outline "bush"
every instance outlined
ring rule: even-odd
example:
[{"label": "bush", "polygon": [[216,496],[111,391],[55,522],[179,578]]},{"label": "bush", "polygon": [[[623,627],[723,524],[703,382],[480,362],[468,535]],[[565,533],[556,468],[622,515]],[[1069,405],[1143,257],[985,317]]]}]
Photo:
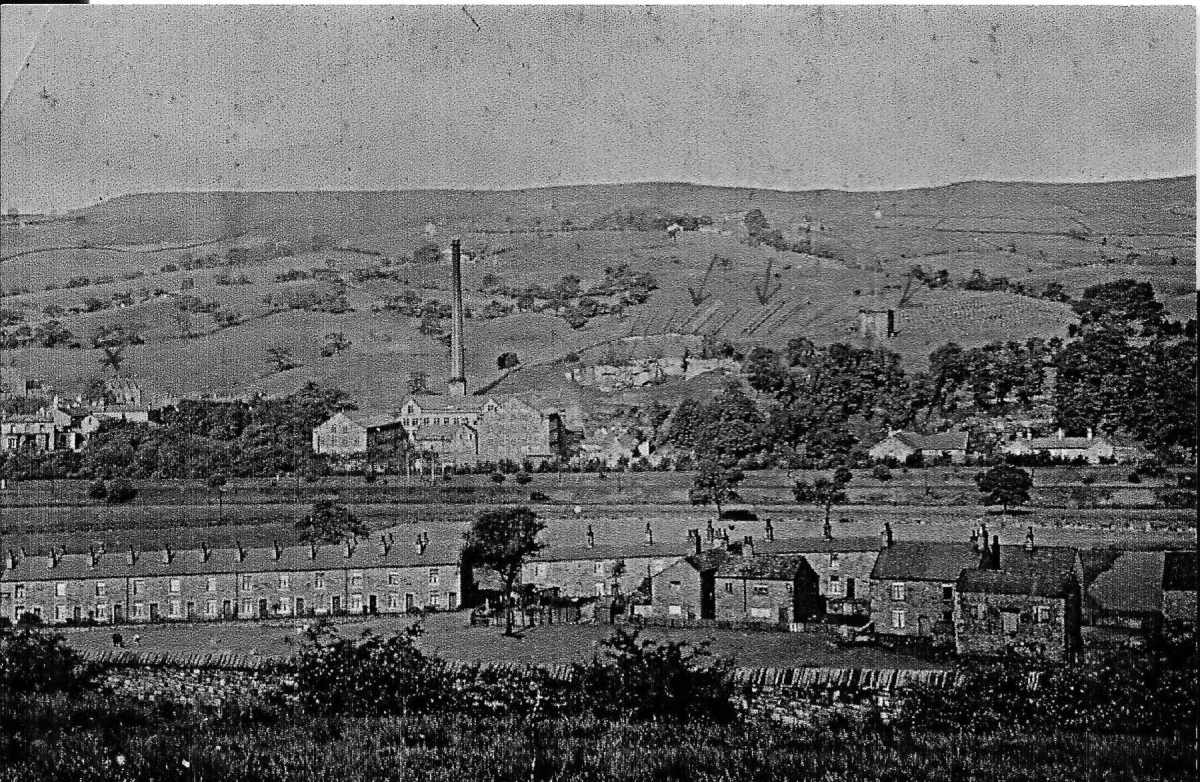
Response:
[{"label": "bush", "polygon": [[77,653],[65,644],[62,636],[22,628],[16,630],[0,629],[0,692],[41,692],[74,691],[88,683],[96,673],[95,669],[82,664]]},{"label": "bush", "polygon": [[91,499],[99,501],[106,499],[108,495],[108,491],[107,487],[102,479],[98,479],[89,486],[88,495]]},{"label": "bush", "polygon": [[1142,480],[1141,476],[1136,472],[1134,472],[1129,474],[1127,481],[1132,484],[1141,484]]},{"label": "bush", "polygon": [[881,481],[889,481],[892,477],[891,470],[886,465],[880,464],[874,467],[872,471],[872,477]]},{"label": "bush", "polygon": [[107,502],[111,504],[120,504],[129,502],[136,498],[138,491],[136,487],[128,480],[123,478],[119,478],[112,481],[107,490]]}]

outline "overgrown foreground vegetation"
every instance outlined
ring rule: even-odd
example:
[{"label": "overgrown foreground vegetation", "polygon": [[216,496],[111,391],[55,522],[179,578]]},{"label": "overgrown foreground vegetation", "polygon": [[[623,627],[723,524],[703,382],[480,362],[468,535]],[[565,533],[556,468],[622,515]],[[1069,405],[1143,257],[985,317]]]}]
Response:
[{"label": "overgrown foreground vegetation", "polygon": [[[92,687],[89,671],[63,669],[55,646],[12,633],[0,641],[0,780],[466,780],[1081,780],[1190,778],[1197,762],[1194,741],[1196,678],[1193,654],[1155,652],[1144,659],[1043,671],[1044,687],[1032,692],[1021,685],[1028,672],[1009,664],[977,666],[953,691],[910,693],[912,707],[889,719],[877,710],[819,710],[802,723],[771,721],[753,706],[755,694],[734,685],[728,665],[680,643],[656,643],[623,633],[609,640],[604,658],[576,668],[570,685],[543,676],[450,667],[416,649],[412,634],[385,638],[316,637],[289,671],[279,701],[205,707],[118,700]],[[50,654],[52,664],[31,666],[8,655],[14,651]],[[805,694],[820,702],[846,702],[845,693]]]}]

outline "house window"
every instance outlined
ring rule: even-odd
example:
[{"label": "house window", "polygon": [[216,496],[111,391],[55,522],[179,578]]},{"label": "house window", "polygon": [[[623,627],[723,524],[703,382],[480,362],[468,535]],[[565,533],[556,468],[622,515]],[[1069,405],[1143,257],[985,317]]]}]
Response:
[{"label": "house window", "polygon": [[350,596],[350,606],[352,611],[361,611],[363,602],[361,594],[355,594]]},{"label": "house window", "polygon": [[209,592],[215,592],[217,589],[217,579],[211,576],[207,578],[206,585],[206,590]]},{"label": "house window", "polygon": [[906,597],[906,584],[903,582],[896,582],[891,585],[891,599],[894,601],[905,601]]},{"label": "house window", "polygon": [[244,591],[252,591],[252,580],[251,576],[247,575],[242,575],[241,588]]},{"label": "house window", "polygon": [[828,589],[828,594],[833,595],[839,595],[843,594],[843,586],[839,576],[835,575],[831,575],[829,580]]},{"label": "house window", "polygon": [[682,607],[679,605],[670,605],[668,608],[668,614],[672,616],[682,616]]},{"label": "house window", "polygon": [[62,621],[65,619],[66,611],[66,607],[62,605],[55,605],[55,615],[54,617],[56,621]]},{"label": "house window", "polygon": [[1034,607],[1034,623],[1046,623],[1050,621],[1050,616],[1051,614],[1049,606],[1039,605]]},{"label": "house window", "polygon": [[387,582],[389,586],[397,586],[400,582],[400,577],[399,573],[389,572]]},{"label": "house window", "polygon": [[906,625],[906,611],[902,609],[896,609],[891,612],[891,619],[892,627],[896,629],[903,629]]},{"label": "house window", "polygon": [[101,603],[96,605],[95,612],[96,618],[101,620],[107,618],[107,604]]},{"label": "house window", "polygon": [[398,609],[400,605],[400,601],[398,593],[390,593],[388,596],[388,605],[389,609]]},{"label": "house window", "polygon": [[789,582],[785,586],[787,596],[792,596],[794,593],[794,584]]},{"label": "house window", "polygon": [[67,586],[66,582],[58,582],[56,585],[56,597],[65,597],[67,593]]},{"label": "house window", "polygon": [[535,576],[539,578],[545,577],[546,573],[546,564],[539,563],[535,565]]},{"label": "house window", "polygon": [[24,599],[26,595],[26,589],[24,584],[16,584],[14,588],[14,599]]},{"label": "house window", "polygon": [[945,601],[952,601],[954,598],[954,586],[951,584],[942,584],[942,599]]},{"label": "house window", "polygon": [[291,609],[291,603],[289,597],[280,597],[280,607],[279,609],[281,613],[286,614],[290,613]]},{"label": "house window", "polygon": [[759,596],[765,596],[769,595],[769,587],[764,585],[756,585],[753,591],[754,595]]},{"label": "house window", "polygon": [[830,558],[829,565],[830,569],[838,569],[840,565],[839,558],[839,554],[835,552],[830,554]]},{"label": "house window", "polygon": [[602,575],[604,571],[603,563],[599,562],[595,562],[593,565],[593,571],[594,575]]},{"label": "house window", "polygon": [[352,587],[361,587],[363,582],[363,575],[362,571],[355,571],[350,573],[349,580],[349,585]]},{"label": "house window", "polygon": [[281,591],[286,591],[290,590],[290,574],[279,574],[278,581],[278,589]]},{"label": "house window", "polygon": [[973,619],[982,620],[986,617],[986,607],[982,604],[973,604],[971,607],[971,614]]},{"label": "house window", "polygon": [[948,624],[953,624],[953,611],[949,609],[943,611],[942,616],[942,622]]},{"label": "house window", "polygon": [[145,615],[144,604],[139,602],[140,603],[134,603],[133,608],[132,615],[136,618],[143,618]]},{"label": "house window", "polygon": [[215,616],[217,613],[217,601],[211,599],[206,602],[206,615],[211,616]]},{"label": "house window", "polygon": [[439,568],[430,568],[429,573],[428,582],[430,586],[438,586],[440,582],[440,572]]},{"label": "house window", "polygon": [[670,590],[673,592],[677,592],[681,591],[681,581],[670,581]]},{"label": "house window", "polygon": [[181,590],[181,578],[171,578],[169,582],[169,591],[172,593],[179,593]]},{"label": "house window", "polygon": [[313,588],[319,590],[325,588],[325,572],[315,572],[313,579]]},{"label": "house window", "polygon": [[253,601],[249,599],[242,600],[241,613],[243,617],[248,617],[253,615],[254,607]]},{"label": "house window", "polygon": [[441,597],[440,593],[436,592],[430,592],[428,596],[428,605],[433,608],[440,608],[441,602]]},{"label": "house window", "polygon": [[176,618],[180,616],[180,602],[176,600],[169,601],[168,612],[169,616]]},{"label": "house window", "polygon": [[595,596],[600,597],[605,596],[605,584],[601,582],[594,585],[594,592]]},{"label": "house window", "polygon": [[106,587],[106,583],[102,581],[97,581],[95,584],[95,595],[99,597],[107,595]]},{"label": "house window", "polygon": [[725,588],[725,593],[729,594],[733,594],[734,591],[732,582],[725,582],[724,586]]}]

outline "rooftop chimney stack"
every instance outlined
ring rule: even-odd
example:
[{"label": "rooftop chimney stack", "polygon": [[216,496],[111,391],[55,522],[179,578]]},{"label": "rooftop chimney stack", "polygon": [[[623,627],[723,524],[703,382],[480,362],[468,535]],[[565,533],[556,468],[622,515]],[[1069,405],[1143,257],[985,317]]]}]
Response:
[{"label": "rooftop chimney stack", "polygon": [[450,396],[466,396],[463,301],[460,239],[454,238],[451,243],[452,305],[451,356],[450,377],[448,383]]},{"label": "rooftop chimney stack", "polygon": [[991,569],[999,571],[1001,567],[1001,555],[998,535],[993,537]]},{"label": "rooftop chimney stack", "polygon": [[212,553],[210,548],[206,542],[202,541],[201,544],[202,554],[202,558],[203,562],[207,563]]},{"label": "rooftop chimney stack", "polygon": [[707,540],[710,544],[715,541],[716,535],[714,527],[711,519],[709,519],[707,524],[706,531],[706,536]]},{"label": "rooftop chimney stack", "polygon": [[131,544],[126,555],[126,564],[130,566],[136,564],[137,558],[137,553]]},{"label": "rooftop chimney stack", "polygon": [[9,549],[5,562],[7,569],[12,570],[16,569],[18,562],[18,556],[15,550]]},{"label": "rooftop chimney stack", "polygon": [[766,522],[765,533],[766,531],[766,540],[769,542],[773,542],[775,538],[774,526],[771,519],[767,519]]},{"label": "rooftop chimney stack", "polygon": [[378,548],[378,552],[380,556],[387,556],[389,552],[390,546],[388,539],[386,535],[381,535],[379,539]]},{"label": "rooftop chimney stack", "polygon": [[824,538],[827,540],[832,540],[832,525],[827,519],[824,524],[823,531]]},{"label": "rooftop chimney stack", "polygon": [[592,525],[589,524],[587,530],[586,536],[587,544],[588,548],[594,548],[595,544],[595,534],[593,530]]},{"label": "rooftop chimney stack", "polygon": [[647,546],[652,545],[654,541],[652,528],[650,523],[647,521],[645,532],[645,543]]},{"label": "rooftop chimney stack", "polygon": [[744,536],[743,541],[743,547],[742,552],[744,556],[753,557],[755,553],[754,548],[753,536]]},{"label": "rooftop chimney stack", "polygon": [[1027,552],[1033,552],[1035,548],[1034,537],[1032,526],[1030,526],[1025,537],[1024,547]]},{"label": "rooftop chimney stack", "polygon": [[279,544],[278,540],[273,540],[273,559],[277,561],[281,559],[282,549]]},{"label": "rooftop chimney stack", "polygon": [[689,529],[689,539],[691,539],[694,546],[694,552],[697,556],[702,553],[702,545],[699,527],[694,529]]},{"label": "rooftop chimney stack", "polygon": [[890,522],[885,522],[881,535],[882,543],[882,548],[890,548],[893,544],[893,534]]},{"label": "rooftop chimney stack", "polygon": [[94,546],[89,547],[89,566],[94,568],[97,564],[99,558],[99,554]]}]

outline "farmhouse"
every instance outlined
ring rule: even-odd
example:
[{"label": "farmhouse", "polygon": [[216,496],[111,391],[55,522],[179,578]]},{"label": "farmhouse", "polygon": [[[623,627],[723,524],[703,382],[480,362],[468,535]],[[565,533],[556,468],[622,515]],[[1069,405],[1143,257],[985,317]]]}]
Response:
[{"label": "farmhouse", "polygon": [[425,396],[409,396],[401,404],[398,419],[409,433],[410,440],[423,451],[431,451],[441,464],[463,464],[536,461],[553,458],[551,442],[557,438],[554,430],[559,426],[559,416],[545,414],[516,397],[506,396]]},{"label": "farmhouse", "polygon": [[869,596],[870,577],[880,553],[880,541],[874,538],[859,537],[849,538],[835,538],[830,529],[827,537],[768,540],[753,546],[754,553],[773,554],[790,554],[803,556],[818,578],[818,587],[823,613],[843,615],[868,615],[870,607]]},{"label": "farmhouse", "polygon": [[553,546],[522,566],[521,582],[541,591],[553,593],[560,597],[576,598],[627,595],[635,591],[648,579],[678,562],[690,552],[687,546],[679,543],[655,541],[649,525],[642,546],[627,544],[596,545],[594,533],[589,529],[586,544],[578,546]]},{"label": "farmhouse", "polygon": [[1081,600],[1082,566],[1075,548],[1036,546],[1031,527],[1024,546],[1000,546],[997,536],[981,558],[978,566],[964,570],[957,581],[958,597],[954,609],[956,648],[960,655],[991,655],[1014,654],[1058,661],[1072,660],[1081,649]]},{"label": "farmhouse", "polygon": [[8,453],[19,452],[41,453],[59,450],[78,450],[82,445],[82,439],[78,433],[72,431],[72,421],[70,416],[59,408],[58,401],[56,397],[50,406],[42,408],[35,413],[6,415],[0,418],[0,451]]},{"label": "farmhouse", "polygon": [[339,412],[313,430],[312,437],[312,446],[315,453],[322,455],[349,456],[367,453],[370,448],[397,444],[404,438],[404,429],[400,421],[389,415],[365,415],[355,412]]},{"label": "farmhouse", "polygon": [[715,573],[715,615],[718,620],[788,624],[792,622],[804,621],[821,614],[822,608],[819,592],[819,579],[804,557],[799,555],[731,556],[718,566]]},{"label": "farmhouse", "polygon": [[953,642],[954,625],[953,614],[958,579],[964,569],[977,567],[982,554],[978,544],[965,543],[899,542],[887,535],[871,575],[871,616],[876,634],[896,638],[920,638],[939,645]]},{"label": "farmhouse", "polygon": [[[687,620],[712,620],[716,618],[715,590],[715,571],[731,555],[723,548],[705,550],[684,558],[651,577],[651,603],[649,615],[655,618]],[[698,533],[694,540],[698,544],[700,539]]]},{"label": "farmhouse", "polygon": [[191,621],[348,614],[401,613],[419,607],[453,610],[460,606],[463,582],[457,547],[446,545],[431,546],[425,537],[410,545],[397,544],[390,535],[372,541],[290,547],[215,549],[107,552],[102,548],[75,555],[56,550],[31,556],[10,550],[0,573],[0,615],[16,620],[29,612],[47,623]]},{"label": "farmhouse", "polygon": [[1197,551],[1172,551],[1165,554],[1163,578],[1163,612],[1165,620],[1172,625],[1181,625],[1185,627],[1194,627],[1197,613]]},{"label": "farmhouse", "polygon": [[924,435],[909,431],[893,431],[883,440],[878,443],[869,450],[869,455],[873,460],[882,461],[893,459],[903,464],[911,458],[920,458],[927,462],[939,458],[948,458],[952,464],[961,464],[965,462],[967,453],[969,436],[967,432],[948,432],[930,435]]},{"label": "farmhouse", "polygon": [[1033,437],[1027,430],[1023,435],[1005,444],[1001,449],[1003,453],[1015,456],[1034,456],[1044,453],[1052,458],[1072,461],[1079,459],[1085,462],[1095,464],[1114,458],[1114,446],[1105,437],[1095,437],[1089,428],[1085,437],[1067,437],[1061,428],[1053,437]]}]

